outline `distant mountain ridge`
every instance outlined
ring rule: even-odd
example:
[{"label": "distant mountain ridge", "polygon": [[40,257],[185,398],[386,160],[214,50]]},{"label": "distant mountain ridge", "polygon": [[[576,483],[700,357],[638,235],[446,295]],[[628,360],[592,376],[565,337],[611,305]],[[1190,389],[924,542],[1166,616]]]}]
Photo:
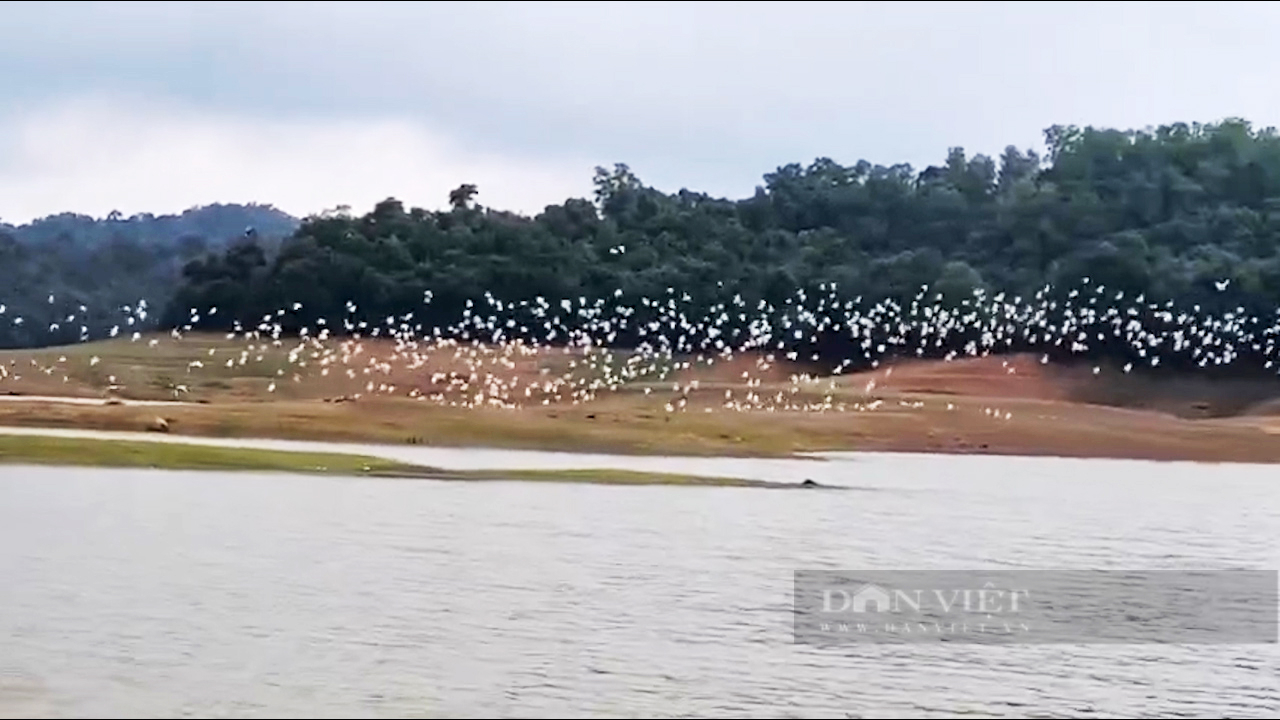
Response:
[{"label": "distant mountain ridge", "polygon": [[[184,265],[210,254],[218,254],[250,234],[256,244],[271,251],[298,228],[300,220],[267,204],[211,204],[172,214],[157,215],[142,213],[127,217],[115,212],[102,219],[70,212],[52,215],[20,225],[0,224],[0,348],[73,342],[90,337],[100,337],[122,321],[121,309],[145,299],[150,307],[159,308],[168,302],[181,280]],[[136,331],[154,324],[149,322],[128,327]]]},{"label": "distant mountain ridge", "polygon": [[251,226],[263,237],[282,237],[291,234],[300,224],[300,220],[268,204],[215,204],[193,207],[175,214],[138,213],[128,217],[114,212],[102,218],[73,213],[61,213],[40,218],[18,225],[0,222],[0,233],[8,233],[20,242],[39,243],[51,240],[63,233],[69,233],[78,243],[91,244],[109,239],[113,234],[124,234],[144,244],[170,242],[184,236],[200,236],[211,240],[231,238],[242,234]]}]

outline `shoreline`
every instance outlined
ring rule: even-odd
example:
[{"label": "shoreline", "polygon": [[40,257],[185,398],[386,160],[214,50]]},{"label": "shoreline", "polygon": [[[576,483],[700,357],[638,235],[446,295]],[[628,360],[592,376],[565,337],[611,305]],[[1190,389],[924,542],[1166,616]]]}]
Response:
[{"label": "shoreline", "polygon": [[[173,429],[162,432],[147,428],[157,419],[156,408],[133,405],[92,405],[38,402],[0,402],[0,435],[96,436],[153,442],[179,442],[228,447],[299,444],[360,453],[371,446],[395,454],[422,449],[444,452],[533,453],[566,459],[607,458],[619,469],[650,458],[677,458],[687,460],[824,461],[832,456],[878,454],[960,457],[978,456],[1280,465],[1280,420],[1258,416],[1192,421],[1148,411],[1075,404],[1016,401],[988,402],[1040,417],[1023,424],[964,419],[956,428],[954,413],[902,412],[773,415],[769,417],[688,414],[664,427],[644,418],[631,422],[634,409],[531,411],[443,410],[391,400],[354,411],[311,403],[246,403],[173,406],[164,415]],[[422,435],[399,435],[400,426]],[[980,401],[952,397],[955,403]]]},{"label": "shoreline", "polygon": [[[9,438],[24,438],[198,447],[227,451],[333,455],[367,458],[411,468],[406,477],[423,477],[422,472],[446,474],[455,472],[524,473],[535,475],[543,473],[610,472],[684,476],[664,470],[636,470],[636,465],[676,463],[707,467],[698,477],[705,480],[746,480],[728,471],[716,471],[716,464],[740,465],[747,463],[794,469],[793,463],[813,463],[821,465],[831,461],[855,461],[873,458],[997,458],[1020,461],[1037,460],[1134,462],[1134,463],[1273,466],[1280,463],[1269,461],[1170,458],[1127,456],[1078,455],[979,451],[953,452],[865,449],[802,451],[782,458],[775,455],[688,455],[669,453],[616,453],[585,450],[537,449],[491,445],[409,445],[373,442],[352,442],[263,437],[216,437],[157,432],[79,428],[0,425],[0,446]],[[781,483],[759,480],[745,482],[794,486],[801,482]],[[432,456],[433,462],[421,463],[412,457],[421,454]],[[546,469],[532,469],[527,466],[532,460]],[[0,451],[0,466],[7,463]]]},{"label": "shoreline", "polygon": [[38,466],[226,472],[280,472],[294,474],[393,479],[482,482],[551,482],[612,485],[644,485],[781,489],[840,489],[825,485],[784,482],[617,468],[540,469],[518,468],[456,469],[409,463],[376,456],[351,453],[284,450],[181,441],[160,442],[123,438],[56,435],[33,433],[0,433],[0,466]]}]

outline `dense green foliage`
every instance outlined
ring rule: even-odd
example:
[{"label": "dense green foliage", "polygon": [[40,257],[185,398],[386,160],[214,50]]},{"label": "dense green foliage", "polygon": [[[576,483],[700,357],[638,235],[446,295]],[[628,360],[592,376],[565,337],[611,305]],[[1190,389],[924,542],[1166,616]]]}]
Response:
[{"label": "dense green foliage", "polygon": [[147,300],[158,314],[180,282],[182,265],[209,252],[221,252],[230,240],[250,235],[270,249],[295,230],[299,221],[269,206],[215,205],[192,209],[178,215],[156,216],[145,214],[125,218],[115,212],[103,219],[71,214],[53,215],[22,226],[0,225],[0,315],[0,347],[16,347],[71,342],[80,339],[82,325],[92,337],[101,337],[105,327],[122,322],[121,307]]},{"label": "dense green foliage", "polygon": [[[953,300],[971,296],[975,286],[1028,298],[1049,283],[1062,292],[1088,279],[1112,292],[1223,312],[1240,306],[1270,315],[1280,301],[1280,135],[1230,120],[1216,125],[1172,125],[1144,132],[1055,126],[1046,131],[1046,156],[1010,147],[997,159],[952,149],[943,164],[918,172],[909,166],[840,165],[828,159],[776,169],[750,198],[731,201],[684,190],[670,195],[646,186],[623,165],[597,170],[595,202],[573,198],[530,219],[476,205],[477,187],[466,185],[451,193],[449,211],[429,212],[386,199],[366,215],[332,214],[309,218],[275,256],[250,241],[189,265],[166,322],[183,325],[191,309],[223,308],[196,324],[254,323],[278,309],[302,303],[298,323],[346,315],[349,300],[370,321],[410,311],[427,324],[455,322],[465,303],[491,294],[500,300],[580,298],[659,298],[689,293],[693,310],[705,312],[739,294],[745,309],[764,301],[780,307],[799,290],[836,282],[841,296],[867,303],[886,297],[906,303],[925,285]],[[435,301],[423,308],[428,290]]]},{"label": "dense green foliage", "polygon": [[[612,299],[619,292],[633,308],[640,298],[689,297],[689,316],[699,318],[736,297],[748,316],[763,302],[781,307],[802,288],[812,293],[835,282],[842,297],[868,304],[887,297],[908,304],[924,284],[951,303],[970,296],[975,287],[1029,298],[1047,284],[1064,293],[1087,277],[1113,294],[1217,312],[1244,310],[1272,318],[1280,300],[1280,134],[1255,130],[1241,120],[1212,125],[1172,125],[1142,132],[1055,126],[1045,132],[1045,157],[1009,146],[998,159],[951,149],[943,164],[918,171],[909,166],[840,165],[828,159],[778,168],[751,197],[733,201],[684,190],[670,195],[644,185],[625,165],[597,170],[595,199],[569,199],[531,218],[481,206],[483,188],[465,184],[449,194],[447,211],[409,209],[389,198],[361,217],[338,211],[310,217],[277,249],[258,238],[241,238],[185,264],[179,286],[159,287],[173,261],[194,255],[173,242],[147,287],[123,260],[80,260],[104,279],[166,302],[165,325],[190,325],[193,308],[201,327],[251,326],[282,308],[302,307],[280,321],[294,325],[355,315],[373,322],[410,312],[427,327],[457,322],[468,302],[545,298],[554,306],[562,298]],[[13,273],[31,289],[18,292],[43,299],[46,277],[31,269]],[[95,242],[77,241],[101,258],[114,246],[100,235]]]}]

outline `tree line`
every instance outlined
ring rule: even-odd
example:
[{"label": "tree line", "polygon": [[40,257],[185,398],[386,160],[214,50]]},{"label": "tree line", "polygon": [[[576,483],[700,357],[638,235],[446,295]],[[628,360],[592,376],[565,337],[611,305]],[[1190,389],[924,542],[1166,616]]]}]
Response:
[{"label": "tree line", "polygon": [[829,158],[783,166],[766,175],[752,196],[731,201],[684,189],[671,194],[646,185],[624,164],[596,169],[594,198],[571,198],[530,217],[483,206],[482,189],[468,183],[450,193],[447,210],[410,209],[391,197],[362,215],[339,210],[304,218],[280,244],[243,236],[186,261],[170,286],[158,290],[164,327],[190,324],[194,308],[204,329],[251,325],[279,309],[299,304],[303,311],[286,319],[296,325],[350,315],[351,304],[369,321],[410,312],[427,325],[455,322],[468,301],[624,297],[690,296],[693,309],[709,310],[736,296],[747,307],[785,304],[798,290],[837,286],[842,296],[868,303],[887,298],[908,303],[924,286],[955,303],[980,288],[1028,298],[1047,284],[1064,292],[1085,278],[1125,297],[1271,315],[1280,304],[1280,135],[1239,119],[1210,124],[1172,124],[1142,131],[1055,126],[1046,130],[1044,155],[1010,146],[996,158],[951,148],[942,163],[919,170],[907,165],[839,164]]}]

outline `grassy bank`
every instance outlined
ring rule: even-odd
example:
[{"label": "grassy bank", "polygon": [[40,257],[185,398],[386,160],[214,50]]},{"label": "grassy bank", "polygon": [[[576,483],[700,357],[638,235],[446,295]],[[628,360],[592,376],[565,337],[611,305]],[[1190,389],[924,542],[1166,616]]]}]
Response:
[{"label": "grassy bank", "polygon": [[466,481],[512,481],[567,482],[618,485],[654,485],[795,488],[795,483],[772,483],[740,479],[605,469],[569,470],[450,470],[395,462],[373,457],[335,453],[317,453],[220,447],[164,442],[0,435],[0,464],[17,464],[215,471],[250,471]]},{"label": "grassy bank", "polygon": [[0,463],[109,467],[137,467],[179,470],[268,471],[338,474],[344,475],[373,473],[397,474],[417,469],[377,458],[333,453],[308,453],[204,446],[191,444],[28,436],[0,436]]}]

